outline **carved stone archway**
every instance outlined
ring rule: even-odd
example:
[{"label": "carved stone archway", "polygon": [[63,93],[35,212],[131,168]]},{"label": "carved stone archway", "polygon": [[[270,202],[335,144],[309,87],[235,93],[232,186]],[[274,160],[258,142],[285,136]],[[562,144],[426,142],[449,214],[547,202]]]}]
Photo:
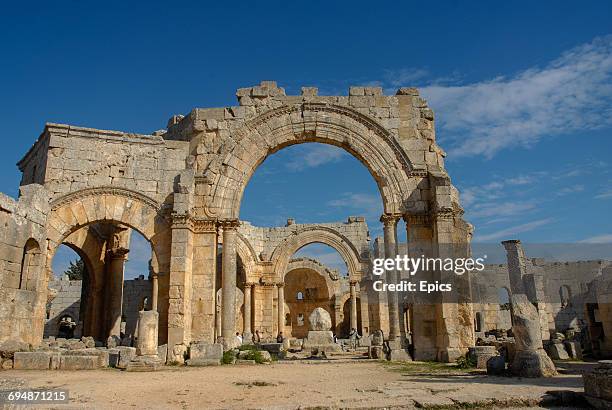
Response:
[{"label": "carved stone archway", "polygon": [[394,214],[402,212],[404,200],[410,197],[416,187],[409,174],[413,168],[405,152],[390,133],[373,119],[350,108],[328,104],[306,103],[301,105],[284,106],[271,110],[245,122],[243,126],[232,131],[232,138],[227,140],[221,148],[220,154],[215,157],[204,171],[204,179],[210,183],[206,202],[205,213],[211,216],[227,219],[235,219],[239,217],[240,204],[244,190],[255,170],[268,156],[281,149],[298,143],[315,142],[330,144],[344,149],[365,165],[377,183],[382,199],[385,212]]}]

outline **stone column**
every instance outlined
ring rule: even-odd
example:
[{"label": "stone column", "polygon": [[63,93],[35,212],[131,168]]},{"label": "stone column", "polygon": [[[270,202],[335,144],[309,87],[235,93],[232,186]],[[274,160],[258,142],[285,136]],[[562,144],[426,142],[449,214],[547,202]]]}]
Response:
[{"label": "stone column", "polygon": [[137,354],[141,356],[157,356],[158,324],[158,312],[153,310],[149,311],[144,310],[139,312],[138,331],[138,336],[136,345],[137,349]]},{"label": "stone column", "polygon": [[237,263],[236,243],[237,229],[239,225],[239,220],[222,221],[223,233],[222,268],[222,335],[225,348],[234,347],[235,341],[236,289]]},{"label": "stone column", "polygon": [[[397,224],[399,217],[391,214],[383,214],[380,219],[384,226],[384,238],[385,258],[395,258],[397,254]],[[387,297],[389,316],[389,341],[399,339],[400,331],[398,305],[398,297],[397,292],[387,292]],[[397,283],[397,273],[394,269],[386,272],[386,283]]]},{"label": "stone column", "polygon": [[243,329],[243,339],[246,343],[250,343],[252,336],[251,322],[252,318],[251,307],[252,284],[247,282],[244,287],[244,296]]},{"label": "stone column", "polygon": [[285,316],[284,311],[284,283],[279,283],[277,284],[278,294],[278,315],[277,319],[278,325],[278,333],[283,332],[284,328],[285,319],[284,316]]},{"label": "stone column", "polygon": [[350,327],[356,329],[357,329],[357,309],[356,286],[356,282],[354,281],[350,281],[350,297],[351,301],[350,320]]},{"label": "stone column", "polygon": [[108,273],[110,280],[109,292],[110,291],[109,307],[108,311],[110,316],[108,336],[115,336],[120,337],[121,330],[123,291],[124,266],[129,249],[119,247],[109,251],[108,256]]}]

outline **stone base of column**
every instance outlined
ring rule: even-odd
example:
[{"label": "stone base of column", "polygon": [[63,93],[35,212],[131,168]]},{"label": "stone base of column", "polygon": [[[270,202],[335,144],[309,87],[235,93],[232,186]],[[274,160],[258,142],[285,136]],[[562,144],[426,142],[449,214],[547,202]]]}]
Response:
[{"label": "stone base of column", "polygon": [[160,369],[163,364],[160,358],[156,355],[150,355],[146,356],[137,356],[134,358],[127,364],[126,371],[131,372],[142,372],[155,371]]},{"label": "stone base of column", "polygon": [[248,345],[253,344],[252,337],[253,336],[251,332],[244,332],[243,335],[243,345],[246,344]]},{"label": "stone base of column", "polygon": [[393,361],[412,361],[412,358],[408,352],[402,347],[399,339],[396,339],[387,341],[389,349],[387,355],[388,360]]}]

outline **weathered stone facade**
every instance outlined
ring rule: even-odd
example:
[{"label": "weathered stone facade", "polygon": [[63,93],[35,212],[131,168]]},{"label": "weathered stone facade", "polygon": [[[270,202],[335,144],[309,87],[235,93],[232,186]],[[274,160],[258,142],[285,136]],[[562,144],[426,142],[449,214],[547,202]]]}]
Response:
[{"label": "weathered stone facade", "polygon": [[[451,253],[441,244],[460,244],[459,251],[466,254],[472,228],[463,220],[457,192],[444,169],[444,152],[435,142],[434,115],[416,89],[402,88],[394,96],[384,96],[380,87],[351,87],[348,96],[318,96],[316,88],[303,88],[301,96],[288,96],[276,83],[268,81],[237,91],[239,106],[192,110],[188,115],[171,117],[167,129],[144,135],[48,123],[37,141],[20,163],[23,195],[18,202],[2,196],[0,220],[7,227],[1,236],[2,292],[1,321],[20,321],[21,325],[2,326],[1,340],[15,338],[37,344],[42,340],[51,259],[60,244],[69,243],[87,257],[91,276],[87,318],[82,331],[100,338],[117,334],[121,322],[123,265],[129,248],[129,230],[135,229],[151,243],[152,309],[159,312],[159,342],[172,346],[198,341],[222,341],[229,347],[238,328],[236,290],[243,288],[243,332],[247,334],[258,326],[274,332],[285,327],[284,285],[293,252],[315,241],[330,244],[345,258],[349,272],[350,321],[357,324],[357,297],[370,264],[360,220],[329,227],[325,224],[313,226],[299,225],[268,229],[241,224],[239,212],[243,191],[255,169],[269,155],[289,145],[316,141],[344,148],[364,164],[377,182],[383,203],[384,255],[391,258],[397,254],[397,221],[405,219],[410,251],[440,256]],[[450,361],[465,353],[474,340],[469,281],[467,274],[452,301],[442,296],[435,305],[420,307],[415,317],[422,325],[415,327],[415,348],[423,357]],[[361,314],[373,329],[385,327],[389,340],[400,340],[400,306],[396,293],[392,292],[366,304],[379,306],[376,313]],[[217,291],[221,290],[221,311],[216,310]],[[388,282],[397,282],[397,273],[389,272]],[[359,302],[364,305],[364,291]]]}]

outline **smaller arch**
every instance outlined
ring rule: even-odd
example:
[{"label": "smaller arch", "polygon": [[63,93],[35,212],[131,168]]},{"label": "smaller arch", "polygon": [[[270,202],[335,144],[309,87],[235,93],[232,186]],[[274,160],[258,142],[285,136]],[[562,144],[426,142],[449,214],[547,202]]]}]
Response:
[{"label": "smaller arch", "polygon": [[298,291],[296,295],[296,300],[300,301],[304,300],[304,295],[302,291]]},{"label": "smaller arch", "polygon": [[40,259],[41,255],[40,245],[35,239],[31,238],[26,241],[24,248],[21,265],[21,269],[19,278],[18,289],[27,290],[36,290],[36,282],[38,278],[38,274],[41,263]]},{"label": "smaller arch", "polygon": [[350,279],[357,280],[361,279],[362,269],[362,262],[356,248],[347,237],[333,229],[322,226],[309,226],[301,229],[280,243],[274,250],[272,254],[271,260],[275,268],[275,272],[281,277],[278,279],[282,280],[288,271],[288,266],[292,256],[300,249],[307,245],[315,243],[321,243],[330,246],[340,254],[347,266]]}]

